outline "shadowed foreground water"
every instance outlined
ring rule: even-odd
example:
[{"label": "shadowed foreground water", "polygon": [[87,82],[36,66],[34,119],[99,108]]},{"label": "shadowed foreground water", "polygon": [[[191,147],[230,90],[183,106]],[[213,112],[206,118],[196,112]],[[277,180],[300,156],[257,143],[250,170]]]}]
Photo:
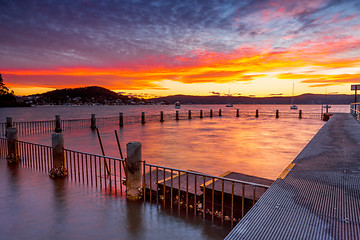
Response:
[{"label": "shadowed foreground water", "polygon": [[178,215],[176,210],[173,214],[159,209],[154,204],[139,202],[127,202],[124,196],[110,196],[98,190],[63,180],[52,181],[48,176],[30,169],[8,167],[4,160],[0,158],[0,239],[134,239],[223,239],[231,229],[216,226],[208,222],[204,222],[200,219],[195,220],[192,216],[188,218]]}]

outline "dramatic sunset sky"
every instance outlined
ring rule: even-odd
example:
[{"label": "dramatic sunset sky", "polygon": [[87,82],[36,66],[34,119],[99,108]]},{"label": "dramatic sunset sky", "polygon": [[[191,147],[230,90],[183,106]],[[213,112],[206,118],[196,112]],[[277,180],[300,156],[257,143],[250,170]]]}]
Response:
[{"label": "dramatic sunset sky", "polygon": [[226,94],[249,96],[291,95],[294,82],[296,95],[304,93],[351,93],[349,84],[360,83],[360,0],[216,0],[195,1],[179,0],[88,1],[84,0],[34,1],[0,0],[0,70],[7,85],[19,95],[38,93],[60,88],[98,85],[127,94],[138,94],[146,97],[179,94],[203,95]]}]

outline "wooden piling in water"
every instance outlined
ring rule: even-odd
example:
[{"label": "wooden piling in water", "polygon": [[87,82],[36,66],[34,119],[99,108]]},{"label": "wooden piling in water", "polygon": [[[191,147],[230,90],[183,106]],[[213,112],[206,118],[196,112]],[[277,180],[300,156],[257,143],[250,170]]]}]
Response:
[{"label": "wooden piling in water", "polygon": [[60,115],[56,115],[55,118],[55,133],[59,133],[62,132],[61,126],[61,122]]},{"label": "wooden piling in water", "polygon": [[188,113],[188,119],[192,119],[191,114],[191,110],[189,110]]},{"label": "wooden piling in water", "polygon": [[213,116],[213,111],[214,110],[210,109],[210,118],[214,117]]},{"label": "wooden piling in water", "polygon": [[255,117],[258,118],[259,116],[259,112],[257,108],[256,111]]},{"label": "wooden piling in water", "polygon": [[237,117],[239,117],[239,109],[237,109],[236,116]]},{"label": "wooden piling in water", "polygon": [[18,141],[18,135],[17,128],[10,127],[6,129],[6,130],[8,149],[8,154],[6,158],[9,164],[15,164],[19,163],[20,159],[19,155],[18,154],[18,144],[17,139]]},{"label": "wooden piling in water", "polygon": [[145,112],[142,112],[141,119],[141,124],[145,125],[144,124],[146,123],[145,118]]},{"label": "wooden piling in water", "polygon": [[164,118],[163,111],[161,111],[160,114],[160,122],[164,122]]},{"label": "wooden piling in water", "polygon": [[203,118],[203,110],[200,110],[200,118]]},{"label": "wooden piling in water", "polygon": [[176,119],[178,122],[179,118],[179,111],[177,109],[176,114]]},{"label": "wooden piling in water", "polygon": [[279,110],[276,110],[276,118],[279,118]]},{"label": "wooden piling in water", "polygon": [[219,109],[219,117],[223,116],[222,115],[222,111],[223,110]]},{"label": "wooden piling in water", "polygon": [[91,129],[95,130],[96,128],[96,119],[95,114],[91,114]]},{"label": "wooden piling in water", "polygon": [[53,157],[52,159],[53,163],[53,167],[50,171],[49,176],[53,178],[62,177],[66,177],[67,175],[67,169],[65,163],[64,141],[63,135],[62,133],[56,133],[52,134],[52,152]]},{"label": "wooden piling in water", "polygon": [[130,142],[128,143],[127,144],[127,157],[126,178],[127,176],[126,183],[126,189],[127,199],[132,200],[137,200],[141,199],[142,176],[142,162],[141,143],[139,142]]},{"label": "wooden piling in water", "polygon": [[13,126],[13,124],[12,117],[6,117],[6,128],[12,128]]},{"label": "wooden piling in water", "polygon": [[121,111],[119,114],[119,126],[122,127],[123,127],[123,114]]},{"label": "wooden piling in water", "polygon": [[302,110],[299,110],[299,119],[302,119]]}]

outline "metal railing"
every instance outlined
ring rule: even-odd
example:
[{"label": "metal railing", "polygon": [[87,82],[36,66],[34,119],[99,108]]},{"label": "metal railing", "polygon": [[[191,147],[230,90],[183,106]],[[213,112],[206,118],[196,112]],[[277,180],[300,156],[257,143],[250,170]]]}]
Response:
[{"label": "metal railing", "polygon": [[193,171],[188,171],[151,164],[143,162],[143,195],[144,199],[172,209],[177,208],[179,212],[181,209],[185,211],[187,216],[192,213],[195,216],[200,215],[204,218],[209,217],[213,223],[217,221],[223,225],[226,221],[232,227],[239,221],[269,187],[270,186],[222,177],[214,176]]},{"label": "metal railing", "polygon": [[359,123],[360,121],[360,103],[351,103],[350,106],[350,113]]},{"label": "metal railing", "polygon": [[[201,215],[202,218],[211,218],[211,222],[226,223],[233,227],[255,203],[266,190],[269,186],[222,177],[214,176],[192,171],[188,171],[151,164],[149,164],[143,161],[143,182],[142,192],[144,201],[149,201],[165,208],[173,209],[177,208],[179,212],[183,209],[187,215],[191,214],[195,216]],[[126,160],[65,149],[65,162],[68,174],[67,179],[73,181],[103,189],[107,194],[124,195],[126,187],[122,183],[126,181],[125,168]],[[52,147],[22,141],[18,141],[18,148],[21,161],[19,165],[23,167],[32,168],[45,173],[48,175],[53,166],[52,159]],[[0,157],[5,159],[7,155],[7,140],[4,138],[0,138]]]}]

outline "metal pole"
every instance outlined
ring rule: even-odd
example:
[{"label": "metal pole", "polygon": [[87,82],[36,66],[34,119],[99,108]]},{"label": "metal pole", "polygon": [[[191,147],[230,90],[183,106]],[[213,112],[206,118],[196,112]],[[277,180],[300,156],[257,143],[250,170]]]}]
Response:
[{"label": "metal pole", "polygon": [[[101,138],[98,128],[96,128],[96,133],[97,131],[98,138],[102,152],[103,156],[105,156],[105,154]],[[108,164],[106,160],[105,159],[104,157],[104,163],[108,174],[110,175],[110,172]]]},{"label": "metal pole", "polygon": [[142,112],[141,119],[141,124],[145,125],[143,124],[147,123],[145,121],[145,112]]},{"label": "metal pole", "polygon": [[123,127],[123,113],[121,113],[123,112],[119,113],[119,126],[122,127]]},{"label": "metal pole", "polygon": [[162,112],[161,110],[160,115],[160,122],[164,122],[163,110]]}]

